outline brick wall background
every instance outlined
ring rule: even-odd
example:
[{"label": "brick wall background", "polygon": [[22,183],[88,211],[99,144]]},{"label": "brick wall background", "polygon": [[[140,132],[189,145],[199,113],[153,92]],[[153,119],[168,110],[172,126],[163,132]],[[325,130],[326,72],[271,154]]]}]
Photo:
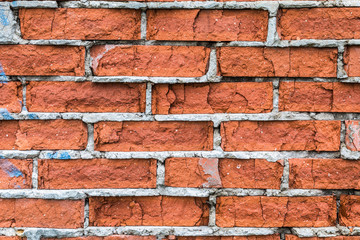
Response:
[{"label": "brick wall background", "polygon": [[81,0],[77,1],[0,1],[0,240],[28,239],[33,240],[62,238],[66,240],[244,240],[316,240],[325,236],[328,240],[360,240],[360,60],[360,0],[276,1],[142,1],[134,2]]}]

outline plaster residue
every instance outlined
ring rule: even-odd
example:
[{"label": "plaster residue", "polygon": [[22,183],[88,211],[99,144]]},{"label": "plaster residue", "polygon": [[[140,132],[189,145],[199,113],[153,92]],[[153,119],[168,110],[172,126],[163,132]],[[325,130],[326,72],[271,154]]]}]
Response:
[{"label": "plaster residue", "polygon": [[204,174],[208,175],[210,176],[206,178],[207,182],[203,183],[202,187],[222,187],[221,180],[219,173],[218,164],[218,158],[200,158],[199,160],[199,164],[203,169]]}]

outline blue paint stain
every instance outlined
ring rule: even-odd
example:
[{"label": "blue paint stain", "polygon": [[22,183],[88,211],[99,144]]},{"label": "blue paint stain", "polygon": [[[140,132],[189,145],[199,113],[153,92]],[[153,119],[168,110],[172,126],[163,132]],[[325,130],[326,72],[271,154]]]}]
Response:
[{"label": "blue paint stain", "polygon": [[7,173],[10,177],[18,177],[23,176],[22,172],[14,165],[9,161],[7,159],[3,159],[1,160],[0,161],[0,166],[1,170],[2,170]]},{"label": "blue paint stain", "polygon": [[17,1],[14,1],[11,3],[12,7],[17,7]]},{"label": "blue paint stain", "polygon": [[4,26],[8,26],[10,24],[5,14],[5,13],[4,9],[0,8],[0,23]]},{"label": "blue paint stain", "polygon": [[0,83],[7,83],[8,81],[8,79],[5,73],[1,64],[0,62]]},{"label": "blue paint stain", "polygon": [[60,159],[64,160],[67,159],[71,159],[71,157],[68,152],[60,152],[62,153],[56,152],[52,152],[54,153],[48,153],[47,157],[50,159]]},{"label": "blue paint stain", "polygon": [[8,120],[12,120],[14,119],[10,114],[7,109],[3,108],[0,109],[0,115],[4,118],[2,119]]},{"label": "blue paint stain", "polygon": [[39,119],[39,118],[36,114],[30,113],[28,114],[28,118],[34,120],[35,119]]}]

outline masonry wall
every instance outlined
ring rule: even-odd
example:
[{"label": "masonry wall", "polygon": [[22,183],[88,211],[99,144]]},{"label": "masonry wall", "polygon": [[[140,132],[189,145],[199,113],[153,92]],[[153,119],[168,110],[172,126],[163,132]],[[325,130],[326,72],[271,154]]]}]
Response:
[{"label": "masonry wall", "polygon": [[360,240],[360,73],[360,2],[356,0],[300,1],[143,1],[133,2],[80,0],[75,1],[0,1],[0,240],[39,239],[94,240],[278,240]]}]

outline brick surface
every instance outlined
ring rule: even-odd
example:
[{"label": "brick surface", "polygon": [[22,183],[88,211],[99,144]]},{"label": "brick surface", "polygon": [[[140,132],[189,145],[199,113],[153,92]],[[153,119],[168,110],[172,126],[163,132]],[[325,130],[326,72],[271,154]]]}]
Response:
[{"label": "brick surface", "polygon": [[350,46],[346,48],[344,54],[344,68],[346,72],[349,77],[356,77],[360,76],[360,66],[359,68],[360,60],[360,48],[357,46]]},{"label": "brick surface", "polygon": [[109,188],[156,188],[156,160],[136,159],[125,159],[127,160],[116,159],[112,160],[108,159],[100,159],[82,160],[78,159],[74,160],[59,160],[47,159],[38,161],[39,189],[56,189]]},{"label": "brick surface", "polygon": [[38,112],[145,112],[145,98],[146,84],[101,83],[81,82],[29,82],[27,86],[27,107],[29,111]]},{"label": "brick surface", "polygon": [[222,140],[221,147],[226,151],[298,151],[302,150],[313,151],[338,151],[340,146],[340,121],[269,121],[265,122],[247,121],[230,121],[221,123],[221,132]]},{"label": "brick surface", "polygon": [[52,150],[63,149],[72,149],[77,150],[86,148],[87,140],[87,127],[82,121],[76,120],[29,120],[27,121],[0,121],[0,149],[10,150],[14,149],[21,150],[37,150],[48,149]]},{"label": "brick surface", "polygon": [[339,219],[340,226],[341,225],[346,226],[360,226],[360,196],[350,195],[342,195],[340,198]]},{"label": "brick surface", "polygon": [[0,199],[0,227],[28,227],[51,228],[79,228],[83,226],[83,220],[84,204],[83,200],[59,200],[37,199]]},{"label": "brick surface", "polygon": [[49,76],[53,75],[76,76],[83,76],[85,72],[84,68],[85,62],[85,47],[69,46],[51,46],[29,45],[0,45],[0,60],[3,70],[6,75],[42,75]]},{"label": "brick surface", "polygon": [[333,48],[273,48],[251,47],[221,47],[218,52],[219,75],[235,77],[336,77],[337,57],[337,50]]},{"label": "brick surface", "polygon": [[95,75],[100,76],[113,76],[117,75],[130,76],[141,76],[164,77],[199,77],[205,75],[207,68],[208,60],[210,51],[208,48],[195,46],[121,46],[109,45],[101,45],[91,48],[92,66]]},{"label": "brick surface", "polygon": [[239,82],[235,83],[229,82],[225,83],[195,84],[159,84],[154,86],[152,92],[152,110],[154,114],[189,114],[222,113],[259,113],[268,112],[272,111],[273,91],[272,83],[268,82],[259,83],[247,82]]},{"label": "brick surface", "polygon": [[92,197],[89,201],[89,218],[90,226],[162,226],[200,226],[207,225],[208,221],[208,207],[206,203],[206,198],[180,197],[175,197],[157,196],[155,197],[111,197],[107,198],[101,197]]},{"label": "brick surface", "polygon": [[203,150],[205,151],[212,150],[213,146],[213,124],[210,122],[100,122],[95,124],[95,149],[101,151],[188,151]]},{"label": "brick surface", "polygon": [[20,9],[19,14],[21,30],[23,38],[28,39],[71,39],[94,40],[133,40],[140,39],[140,23],[141,19],[139,10],[125,9],[88,9],[84,8],[74,9],[69,8],[47,9],[40,8],[42,9]]},{"label": "brick surface", "polygon": [[223,227],[320,227],[335,226],[336,222],[336,198],[331,196],[313,197],[276,197],[254,196],[247,196],[245,197],[221,197],[217,198],[216,222],[218,226]]},{"label": "brick surface", "polygon": [[354,121],[348,120],[346,121],[345,122],[345,129],[346,133],[345,134],[345,141],[346,147],[352,151],[359,151],[360,149],[360,122],[358,121]]},{"label": "brick surface", "polygon": [[162,9],[157,10],[149,10],[147,24],[147,38],[153,40],[170,40],[193,41],[265,41],[267,36],[268,12],[261,10],[202,10],[198,9],[190,10],[178,9],[174,10]]},{"label": "brick surface", "polygon": [[173,187],[193,187],[197,188],[201,187],[230,188],[260,188],[279,189],[283,170],[283,165],[279,162],[272,163],[262,159],[252,159],[248,160],[240,159],[228,159],[206,158],[170,158],[165,160],[165,185]]},{"label": "brick surface", "polygon": [[7,83],[0,83],[0,109],[1,113],[6,113],[8,112],[13,113],[17,113],[21,112],[22,106],[22,95],[23,97],[22,90],[22,86],[20,82],[9,82]]},{"label": "brick surface", "polygon": [[8,159],[2,158],[4,159],[0,159],[0,189],[28,189],[32,187],[32,170],[33,166],[32,164],[32,160],[26,159]]},{"label": "brick surface", "polygon": [[290,188],[311,189],[360,189],[360,162],[351,160],[333,159],[289,159],[290,170],[289,183]]}]

